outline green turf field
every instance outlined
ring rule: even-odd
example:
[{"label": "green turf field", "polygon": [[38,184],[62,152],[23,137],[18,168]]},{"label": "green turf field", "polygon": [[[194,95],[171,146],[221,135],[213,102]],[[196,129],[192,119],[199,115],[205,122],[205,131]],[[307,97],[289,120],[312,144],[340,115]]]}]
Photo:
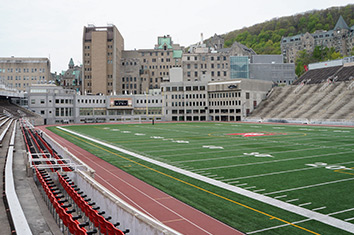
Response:
[{"label": "green turf field", "polygon": [[[156,123],[155,125],[147,124],[87,125],[69,126],[65,128],[173,166],[260,194],[325,215],[333,217],[352,225],[354,220],[354,128],[309,126],[230,123]],[[107,161],[183,201],[246,233],[253,234],[351,234],[343,230],[305,217],[237,193],[203,182],[108,148],[60,130],[54,127],[49,129]]]}]

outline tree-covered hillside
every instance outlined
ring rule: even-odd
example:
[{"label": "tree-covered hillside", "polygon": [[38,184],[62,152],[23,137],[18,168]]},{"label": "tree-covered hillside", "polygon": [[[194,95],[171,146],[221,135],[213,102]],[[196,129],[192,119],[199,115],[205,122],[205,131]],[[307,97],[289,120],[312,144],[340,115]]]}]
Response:
[{"label": "tree-covered hillside", "polygon": [[225,38],[225,47],[229,47],[236,41],[243,44],[252,49],[258,54],[281,54],[280,44],[282,36],[286,37],[308,32],[312,33],[318,30],[329,30],[333,29],[340,15],[342,15],[344,19],[349,26],[350,27],[354,25],[354,5],[348,5],[344,7],[335,7],[323,10],[316,10],[292,16],[278,18],[246,28],[230,32],[222,36]]}]

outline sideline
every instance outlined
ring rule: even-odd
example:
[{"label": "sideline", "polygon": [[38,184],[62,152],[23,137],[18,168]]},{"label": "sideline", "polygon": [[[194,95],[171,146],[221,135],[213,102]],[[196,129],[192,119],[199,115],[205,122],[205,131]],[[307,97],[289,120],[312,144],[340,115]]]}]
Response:
[{"label": "sideline", "polygon": [[[61,130],[72,134],[104,146],[129,155],[143,160],[173,171],[187,176],[210,184],[230,191],[273,206],[277,207],[302,216],[306,218],[312,219],[349,232],[354,233],[354,224],[332,217],[287,203],[270,197],[259,194],[234,186],[213,179],[185,170],[170,165],[153,159],[151,159],[135,153],[118,147],[75,132],[70,130],[65,129],[61,127],[56,127]],[[160,173],[192,186],[209,193],[247,208],[262,214],[278,220],[314,234],[318,234],[307,229],[275,217],[250,207],[221,196],[209,191],[176,178],[168,175],[162,172],[158,172]],[[147,167],[157,172],[157,170]],[[138,163],[136,164],[143,165]]]}]

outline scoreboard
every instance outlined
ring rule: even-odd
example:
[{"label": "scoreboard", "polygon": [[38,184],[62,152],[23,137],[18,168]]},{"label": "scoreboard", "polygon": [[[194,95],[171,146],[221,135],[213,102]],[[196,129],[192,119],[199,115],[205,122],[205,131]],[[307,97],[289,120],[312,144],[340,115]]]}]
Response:
[{"label": "scoreboard", "polygon": [[111,98],[109,108],[114,109],[129,109],[133,108],[132,101],[132,99],[130,98]]},{"label": "scoreboard", "polygon": [[128,106],[128,100],[114,100],[114,106]]}]

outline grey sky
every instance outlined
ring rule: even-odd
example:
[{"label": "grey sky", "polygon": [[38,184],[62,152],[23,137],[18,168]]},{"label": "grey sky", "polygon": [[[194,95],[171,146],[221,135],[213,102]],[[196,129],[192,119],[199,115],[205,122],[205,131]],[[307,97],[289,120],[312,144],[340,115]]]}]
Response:
[{"label": "grey sky", "polygon": [[171,35],[174,42],[184,46],[188,46],[200,40],[200,33],[204,34],[205,39],[215,34],[222,34],[234,30],[260,23],[273,18],[291,15],[315,9],[323,9],[334,6],[344,6],[354,2],[346,0],[299,0],[295,1],[273,0],[266,1],[262,0],[188,0],[169,1],[157,0],[130,0],[124,1],[116,0],[3,0],[0,6],[0,57],[14,56],[19,57],[50,57],[52,72],[66,70],[70,58],[74,59],[75,64],[82,62],[82,35],[83,27],[89,23],[98,26],[104,26],[110,23],[115,24],[125,40],[125,50],[153,48],[157,41],[157,36]]}]

